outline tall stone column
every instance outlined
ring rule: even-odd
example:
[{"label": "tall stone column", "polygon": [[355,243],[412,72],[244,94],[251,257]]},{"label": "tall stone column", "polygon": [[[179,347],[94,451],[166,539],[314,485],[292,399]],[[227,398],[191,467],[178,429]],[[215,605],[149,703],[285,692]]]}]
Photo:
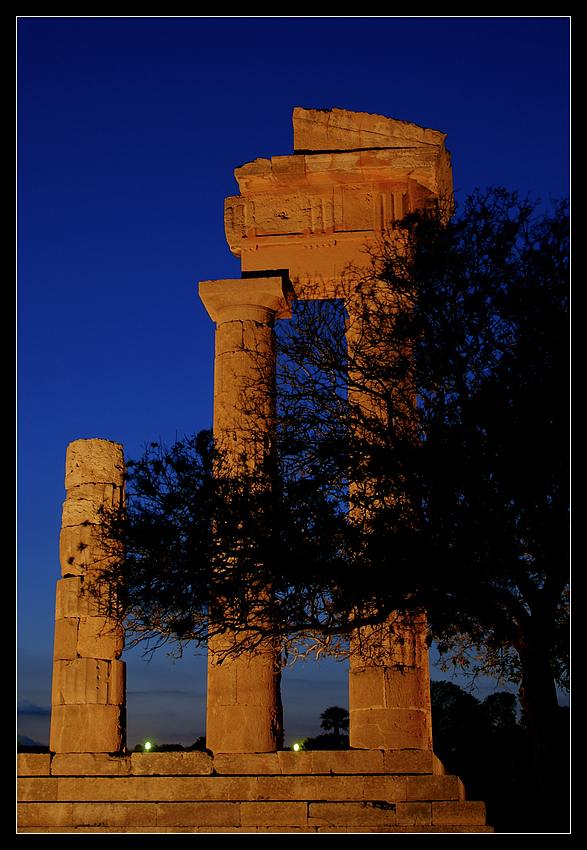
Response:
[{"label": "tall stone column", "polygon": [[[124,497],[124,478],[125,468],[122,448],[119,444],[100,439],[76,440],[67,448],[65,485],[67,493],[63,508],[60,544],[61,579],[57,582],[50,747],[54,753],[119,753],[125,748],[125,665],[121,658],[123,647],[123,630],[108,614],[105,596],[99,597],[95,583],[108,557],[98,533],[100,507],[117,507]],[[110,590],[104,587],[102,594],[109,594]]]},{"label": "tall stone column", "polygon": [[[349,743],[352,748],[377,749],[432,749],[431,705],[426,616],[422,611],[409,614],[392,614],[381,625],[357,628],[351,639],[349,682]],[[389,386],[375,383],[379,365],[383,366],[383,375],[393,375],[394,358],[411,358],[410,350],[394,351],[389,345],[389,333],[394,314],[411,308],[402,298],[377,281],[354,291],[347,300],[349,319],[347,330],[350,381],[349,398],[362,412],[366,425],[363,437],[367,454],[372,440],[374,444],[387,432],[390,414],[396,418],[396,427],[406,437],[412,429],[414,397],[410,379],[403,385]],[[353,517],[368,533],[372,516],[382,504],[382,498],[388,499],[388,508],[410,511],[404,492],[380,494],[372,485],[368,474],[359,476],[360,484],[352,481],[350,491]],[[381,435],[376,424],[381,422]]]},{"label": "tall stone column", "polygon": [[[215,346],[214,421],[215,442],[221,454],[221,463],[229,475],[264,473],[265,464],[272,450],[275,395],[275,344],[273,327],[275,320],[290,315],[286,292],[281,277],[269,277],[202,282],[198,291],[210,316],[216,323]],[[282,714],[280,688],[281,652],[275,641],[265,641],[255,648],[226,658],[225,653],[237,639],[245,638],[221,630],[209,638],[206,744],[214,752],[273,752],[282,747]],[[254,592],[265,593],[265,588],[250,589]]]}]

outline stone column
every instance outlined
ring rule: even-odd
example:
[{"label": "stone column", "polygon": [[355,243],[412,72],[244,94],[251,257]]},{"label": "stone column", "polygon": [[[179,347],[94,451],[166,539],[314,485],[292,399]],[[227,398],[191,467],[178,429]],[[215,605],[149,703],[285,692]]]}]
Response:
[{"label": "stone column", "polygon": [[[393,614],[380,625],[359,628],[353,635],[351,642],[349,682],[349,743],[352,748],[377,749],[432,749],[431,705],[426,617],[422,611],[408,615]],[[394,311],[408,309],[402,298],[376,281],[351,294],[347,302],[349,317],[347,332],[350,374],[353,386],[348,395],[362,410],[366,421],[381,422],[382,432],[386,433],[390,414],[380,385],[369,386],[377,374],[374,363],[385,365],[382,373],[393,374],[393,359],[400,353],[389,348],[389,329]],[[351,483],[351,501],[355,501],[354,520],[369,529],[372,514],[382,498],[361,475],[359,485]],[[398,427],[411,431],[414,400],[409,379],[407,385],[389,386]],[[378,440],[377,428],[372,433],[367,424],[364,435],[365,445]],[[388,493],[386,499],[405,499],[401,491],[396,497]],[[398,506],[396,500],[390,507]]]},{"label": "stone column", "polygon": [[423,615],[410,617],[392,618],[379,628],[362,628],[354,635],[350,660],[349,687],[349,743],[352,748],[371,749],[409,749],[432,750],[431,704],[426,620]]},{"label": "stone column", "polygon": [[[275,398],[275,356],[274,321],[290,315],[285,288],[281,277],[270,277],[202,282],[198,291],[210,316],[216,323],[215,347],[214,430],[215,441],[229,475],[264,473],[265,463],[271,453]],[[242,652],[236,656],[225,657],[224,653],[233,643],[236,636],[227,631],[209,638],[206,744],[214,752],[273,752],[282,747],[282,715],[280,689],[281,653],[276,641],[266,641],[255,649]]]},{"label": "stone column", "polygon": [[[125,468],[122,448],[119,444],[100,439],[76,440],[67,448],[65,486],[67,493],[63,509],[60,545],[61,578],[57,583],[50,747],[54,753],[117,753],[124,750],[126,730],[125,713],[125,664],[120,660],[123,647],[123,630],[108,614],[107,596],[98,597],[95,583],[108,557],[98,535],[99,507],[117,507],[124,497],[124,478]],[[110,594],[106,587],[102,594]]]}]

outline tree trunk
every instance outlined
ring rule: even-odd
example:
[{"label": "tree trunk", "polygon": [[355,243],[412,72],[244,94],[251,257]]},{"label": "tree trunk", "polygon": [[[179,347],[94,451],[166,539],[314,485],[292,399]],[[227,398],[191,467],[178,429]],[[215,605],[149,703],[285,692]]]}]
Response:
[{"label": "tree trunk", "polygon": [[[518,648],[522,670],[522,681],[519,694],[519,700],[528,722],[532,738],[535,774],[540,801],[540,818],[548,821],[549,831],[565,831],[565,825],[568,821],[569,801],[568,788],[569,772],[568,755],[568,742],[562,735],[555,682],[549,659],[548,627],[542,622],[538,625],[529,621],[520,626],[520,636]],[[538,823],[536,827],[543,831]]]}]

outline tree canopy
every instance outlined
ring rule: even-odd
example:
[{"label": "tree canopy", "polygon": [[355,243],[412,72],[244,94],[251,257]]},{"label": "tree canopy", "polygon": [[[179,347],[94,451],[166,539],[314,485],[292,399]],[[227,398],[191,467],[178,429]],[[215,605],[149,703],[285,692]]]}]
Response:
[{"label": "tree canopy", "polygon": [[[170,448],[153,443],[131,469],[125,513],[105,520],[105,535],[125,542],[125,559],[113,559],[107,579],[119,587],[129,639],[169,642],[179,651],[187,644],[204,645],[212,627],[235,633],[235,653],[271,635],[282,639],[285,652],[345,652],[350,631],[364,623],[393,623],[394,616],[424,609],[444,662],[521,684],[521,702],[543,729],[551,707],[540,718],[531,706],[556,704],[555,684],[568,685],[569,483],[569,236],[566,203],[557,203],[548,211],[503,189],[474,193],[451,215],[439,204],[396,223],[370,252],[370,270],[348,270],[339,299],[296,301],[291,320],[278,323],[276,451],[270,475],[218,476],[222,463],[209,432],[180,441]],[[222,622],[210,624],[210,587],[229,603]]]},{"label": "tree canopy", "polygon": [[381,616],[407,606],[425,607],[433,632],[444,655],[469,667],[519,682],[525,643],[544,643],[553,678],[565,685],[567,668],[568,506],[568,355],[568,221],[564,205],[557,205],[551,214],[539,215],[535,205],[502,191],[474,194],[448,222],[439,209],[417,214],[399,223],[372,252],[371,275],[358,274],[350,281],[348,298],[330,302],[300,302],[292,323],[281,324],[282,350],[279,391],[282,463],[289,476],[343,504],[348,492],[347,564],[357,587],[351,597],[358,607]]}]

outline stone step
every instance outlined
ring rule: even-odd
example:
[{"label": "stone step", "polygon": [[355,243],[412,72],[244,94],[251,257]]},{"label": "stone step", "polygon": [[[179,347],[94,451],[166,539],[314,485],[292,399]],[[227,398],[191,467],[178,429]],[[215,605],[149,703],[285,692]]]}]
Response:
[{"label": "stone step", "polygon": [[207,751],[135,753],[124,756],[113,756],[103,753],[18,754],[18,775],[172,775],[209,775],[213,773],[220,775],[343,775],[382,774],[393,775],[422,774],[441,775],[446,773],[442,763],[431,751],[413,750],[342,750],[338,751],[279,752],[243,754],[236,753],[211,755]]},{"label": "stone step", "polygon": [[[485,804],[466,800],[461,780],[441,772],[442,765],[428,753],[365,751],[218,755],[214,757],[207,753],[155,753],[113,757],[102,754],[71,755],[19,754],[18,832],[403,832],[493,832],[485,823]],[[396,764],[404,773],[383,772],[384,765]],[[425,766],[438,772],[424,772]]]},{"label": "stone step", "polygon": [[332,832],[492,832],[491,828],[485,826],[485,810],[482,803],[434,803],[408,804],[308,802],[304,801],[278,802],[269,801],[249,802],[188,802],[182,803],[133,801],[129,802],[96,802],[20,803],[18,809],[18,832],[51,831],[74,832],[215,832],[269,832],[273,831]]},{"label": "stone step", "polygon": [[463,786],[457,776],[393,776],[215,776],[183,776],[112,776],[29,777],[20,780],[22,800],[79,801],[108,801],[131,800],[179,802],[186,801],[222,801],[227,800],[248,801],[352,801],[359,802],[382,801],[388,803],[426,800],[461,801],[465,799]]}]

